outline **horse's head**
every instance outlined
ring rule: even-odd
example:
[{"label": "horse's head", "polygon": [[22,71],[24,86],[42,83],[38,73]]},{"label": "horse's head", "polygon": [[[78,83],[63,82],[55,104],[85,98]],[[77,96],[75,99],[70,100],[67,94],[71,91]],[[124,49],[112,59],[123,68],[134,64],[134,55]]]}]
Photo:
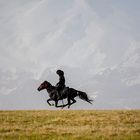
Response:
[{"label": "horse's head", "polygon": [[41,84],[38,88],[37,90],[40,91],[46,89],[50,86],[50,83],[46,81],[45,81],[42,83]]}]

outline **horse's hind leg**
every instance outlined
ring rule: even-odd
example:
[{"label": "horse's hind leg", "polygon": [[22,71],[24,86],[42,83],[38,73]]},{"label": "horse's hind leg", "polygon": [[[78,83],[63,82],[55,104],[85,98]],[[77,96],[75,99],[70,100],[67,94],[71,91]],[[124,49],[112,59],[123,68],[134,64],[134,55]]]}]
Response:
[{"label": "horse's hind leg", "polygon": [[68,108],[70,108],[71,102],[70,103],[70,98],[67,98],[68,102]]},{"label": "horse's hind leg", "polygon": [[76,101],[74,98],[70,100],[74,101],[71,103],[71,105],[77,102]]},{"label": "horse's hind leg", "polygon": [[[71,105],[77,102],[76,101],[74,98],[69,99],[71,98],[68,98],[68,107],[69,109]],[[71,103],[70,99],[71,100],[74,102]]]}]

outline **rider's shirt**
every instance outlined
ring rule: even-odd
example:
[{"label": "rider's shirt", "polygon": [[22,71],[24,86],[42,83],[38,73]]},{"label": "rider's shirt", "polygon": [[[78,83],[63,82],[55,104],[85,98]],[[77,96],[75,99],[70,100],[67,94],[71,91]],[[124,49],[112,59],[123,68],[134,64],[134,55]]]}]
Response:
[{"label": "rider's shirt", "polygon": [[65,88],[65,79],[64,75],[59,75],[59,81],[56,85],[58,91],[59,91]]}]

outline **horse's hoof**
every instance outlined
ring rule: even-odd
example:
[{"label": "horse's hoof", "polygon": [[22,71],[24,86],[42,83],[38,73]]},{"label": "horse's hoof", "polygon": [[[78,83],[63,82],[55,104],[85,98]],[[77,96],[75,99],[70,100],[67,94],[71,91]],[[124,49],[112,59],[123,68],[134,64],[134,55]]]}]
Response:
[{"label": "horse's hoof", "polygon": [[54,104],[51,104],[51,106],[54,106]]}]

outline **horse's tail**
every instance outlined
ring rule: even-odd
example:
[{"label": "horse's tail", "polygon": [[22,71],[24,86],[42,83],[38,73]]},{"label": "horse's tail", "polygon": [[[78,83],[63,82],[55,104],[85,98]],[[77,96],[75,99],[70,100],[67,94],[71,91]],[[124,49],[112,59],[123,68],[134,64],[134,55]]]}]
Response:
[{"label": "horse's tail", "polygon": [[86,101],[90,103],[91,105],[93,100],[89,99],[88,95],[84,92],[80,91],[77,91],[79,96],[80,99],[81,97],[81,99]]}]

